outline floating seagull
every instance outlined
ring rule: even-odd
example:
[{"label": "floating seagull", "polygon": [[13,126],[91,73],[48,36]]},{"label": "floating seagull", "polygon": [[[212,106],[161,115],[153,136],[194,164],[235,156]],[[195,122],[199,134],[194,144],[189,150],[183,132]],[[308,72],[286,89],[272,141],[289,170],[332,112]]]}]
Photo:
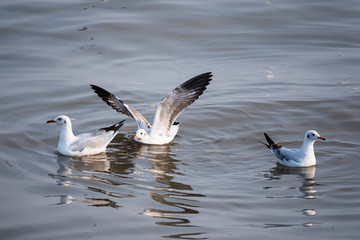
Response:
[{"label": "floating seagull", "polygon": [[95,85],[91,85],[91,87],[99,97],[116,111],[126,115],[135,119],[138,125],[138,129],[134,138],[136,141],[147,144],[155,144],[159,145],[166,144],[172,141],[178,131],[180,123],[175,121],[182,111],[202,95],[207,86],[210,82],[212,76],[211,71],[194,77],[180,85],[171,92],[167,96],[163,98],[158,107],[153,122],[153,126],[138,112],[134,109],[130,107],[121,100],[118,97],[104,89]]},{"label": "floating seagull", "polygon": [[119,129],[123,124],[124,120],[109,127],[99,129],[99,130],[93,133],[89,133],[81,134],[76,136],[73,134],[71,121],[69,117],[64,115],[60,115],[55,118],[46,122],[49,123],[55,123],[61,126],[60,132],[60,136],[57,149],[59,153],[63,155],[70,156],[81,156],[97,154],[105,151],[106,147],[117,134]]},{"label": "floating seagull", "polygon": [[308,130],[305,135],[303,144],[300,149],[289,149],[284,147],[280,144],[276,143],[265,133],[264,134],[268,144],[260,142],[267,146],[270,150],[275,156],[278,162],[283,165],[291,167],[307,167],[316,165],[316,160],[314,152],[314,144],[316,140],[320,139],[325,141],[325,138],[321,137],[317,131],[313,130]]}]

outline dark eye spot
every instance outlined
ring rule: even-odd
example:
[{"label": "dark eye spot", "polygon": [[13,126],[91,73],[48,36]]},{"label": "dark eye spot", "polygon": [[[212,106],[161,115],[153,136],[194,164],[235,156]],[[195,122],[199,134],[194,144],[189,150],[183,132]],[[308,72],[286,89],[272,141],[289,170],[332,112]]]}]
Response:
[{"label": "dark eye spot", "polygon": [[313,134],[312,132],[312,136],[315,136],[314,132]]},{"label": "dark eye spot", "polygon": [[307,138],[310,138],[310,135],[307,135]]}]

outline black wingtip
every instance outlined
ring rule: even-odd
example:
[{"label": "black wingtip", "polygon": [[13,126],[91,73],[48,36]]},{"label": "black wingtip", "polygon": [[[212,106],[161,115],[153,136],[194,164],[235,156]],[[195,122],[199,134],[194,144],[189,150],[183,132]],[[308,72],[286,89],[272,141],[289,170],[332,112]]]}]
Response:
[{"label": "black wingtip", "polygon": [[126,120],[123,120],[109,127],[107,127],[99,129],[100,130],[105,130],[106,132],[111,131],[117,132],[123,125],[125,121]]},{"label": "black wingtip", "polygon": [[200,85],[200,86],[205,84],[206,87],[210,82],[211,81],[213,76],[211,72],[205,72],[207,73],[200,74],[194,77],[187,81],[184,85],[186,85],[186,83],[193,83],[190,85]]},{"label": "black wingtip", "polygon": [[201,74],[194,77],[188,80],[179,86],[179,88],[188,89],[190,89],[197,92],[198,97],[204,92],[212,79],[212,75],[213,76],[211,72],[207,72],[202,74]]},{"label": "black wingtip", "polygon": [[107,104],[115,110],[119,112],[122,112],[118,105],[117,101],[121,103],[122,104],[124,104],[123,101],[118,98],[113,94],[103,88],[100,87],[96,85],[90,84],[91,87],[98,96]]},{"label": "black wingtip", "polygon": [[106,91],[106,90],[96,85],[92,84],[90,84],[90,86],[94,91],[95,92],[100,90],[101,91]]},{"label": "black wingtip", "polygon": [[111,93],[104,89],[96,85],[90,84],[90,85],[94,92],[106,102],[105,100],[110,98],[111,97]]}]

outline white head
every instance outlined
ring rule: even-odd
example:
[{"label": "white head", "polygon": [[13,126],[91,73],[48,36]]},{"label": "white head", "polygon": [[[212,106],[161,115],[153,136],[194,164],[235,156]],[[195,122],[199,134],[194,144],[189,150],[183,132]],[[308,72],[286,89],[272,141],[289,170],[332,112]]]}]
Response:
[{"label": "white head", "polygon": [[134,137],[135,140],[140,141],[145,138],[147,137],[147,132],[143,129],[139,129],[136,131],[136,135]]},{"label": "white head", "polygon": [[305,135],[304,137],[304,141],[314,141],[320,139],[325,141],[325,138],[320,136],[320,135],[317,131],[313,130],[308,130]]},{"label": "white head", "polygon": [[60,115],[55,118],[47,121],[47,123],[55,123],[62,126],[63,125],[72,123],[71,122],[71,121],[69,117],[65,115]]}]

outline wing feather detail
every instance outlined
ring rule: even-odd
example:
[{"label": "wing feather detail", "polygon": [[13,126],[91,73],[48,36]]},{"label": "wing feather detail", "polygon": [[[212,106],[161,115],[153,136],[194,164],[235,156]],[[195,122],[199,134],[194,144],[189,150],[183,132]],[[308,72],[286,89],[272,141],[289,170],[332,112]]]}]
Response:
[{"label": "wing feather detail", "polygon": [[172,91],[167,96],[163,98],[158,107],[154,120],[152,129],[151,134],[165,135],[169,135],[171,127],[175,121],[178,116],[190,105],[200,97],[206,89],[212,79],[212,72],[207,72],[194,77],[185,82],[176,88]]},{"label": "wing feather detail", "polygon": [[115,110],[132,118],[137,122],[138,128],[141,128],[146,130],[150,130],[151,126],[151,124],[138,112],[134,109],[130,107],[115,95],[104,89],[98,86],[94,85],[91,84],[90,86],[99,97],[106,103]]}]

